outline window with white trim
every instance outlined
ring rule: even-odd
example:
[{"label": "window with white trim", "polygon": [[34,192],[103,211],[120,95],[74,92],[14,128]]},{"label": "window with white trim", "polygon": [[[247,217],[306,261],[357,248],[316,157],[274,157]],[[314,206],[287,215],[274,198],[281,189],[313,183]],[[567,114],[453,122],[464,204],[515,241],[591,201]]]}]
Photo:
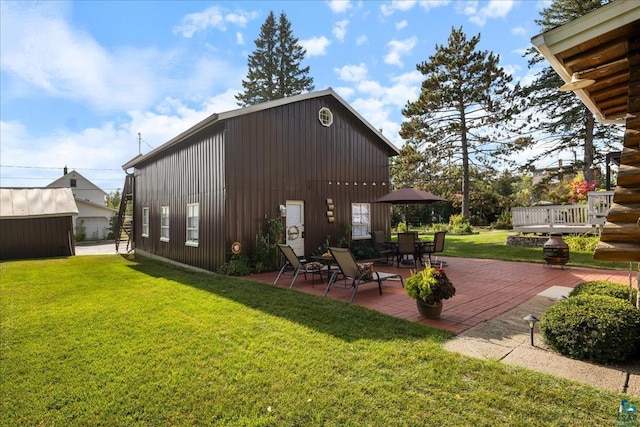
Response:
[{"label": "window with white trim", "polygon": [[328,127],[333,123],[333,115],[331,111],[326,107],[322,107],[319,111],[318,116],[319,120],[323,126]]},{"label": "window with white trim", "polygon": [[186,226],[187,236],[185,245],[189,246],[198,247],[199,223],[199,206],[198,202],[193,204],[187,204],[187,222]]},{"label": "window with white trim", "polygon": [[142,210],[142,237],[149,237],[149,207],[143,207]]},{"label": "window with white trim", "polygon": [[359,239],[366,239],[371,238],[370,229],[370,203],[352,203],[352,239],[356,240]]},{"label": "window with white trim", "polygon": [[160,241],[169,242],[169,206],[161,206],[161,228]]}]

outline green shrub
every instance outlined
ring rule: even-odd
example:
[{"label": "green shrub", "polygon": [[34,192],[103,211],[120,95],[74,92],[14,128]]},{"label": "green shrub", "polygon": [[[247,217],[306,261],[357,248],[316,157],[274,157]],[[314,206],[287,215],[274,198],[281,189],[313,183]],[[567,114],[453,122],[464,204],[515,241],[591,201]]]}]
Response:
[{"label": "green shrub", "polygon": [[[629,301],[629,286],[611,281],[588,281],[580,284],[573,289],[568,296],[572,297],[582,295],[604,295]],[[637,289],[632,288],[632,298],[630,302],[635,305],[637,294]]]},{"label": "green shrub", "polygon": [[497,219],[492,225],[494,229],[499,229],[503,230],[512,229],[512,216],[510,211],[508,210],[503,210],[500,215]]},{"label": "green shrub", "polygon": [[399,222],[397,228],[397,232],[400,233],[406,232],[408,231],[408,227],[406,223],[407,222]]},{"label": "green shrub", "polygon": [[74,236],[76,241],[82,241],[86,240],[86,228],[84,224],[84,220],[78,220],[76,224],[75,231],[75,236]]},{"label": "green shrub", "polygon": [[224,264],[219,268],[217,272],[224,275],[233,276],[243,276],[248,275],[252,273],[252,269],[249,258],[243,254],[233,254],[229,262]]},{"label": "green shrub", "polygon": [[570,235],[563,238],[569,247],[570,251],[583,252],[594,252],[599,240],[599,236],[588,236],[574,235]]},{"label": "green shrub", "polygon": [[377,257],[377,253],[374,248],[367,246],[359,245],[355,245],[351,247],[351,251],[356,260],[372,259]]},{"label": "green shrub", "polygon": [[456,234],[471,234],[473,231],[472,225],[460,214],[450,216],[449,225],[449,231]]},{"label": "green shrub", "polygon": [[608,296],[590,295],[572,297],[557,303],[542,314],[540,324],[540,330],[545,342],[557,351],[562,354],[575,359],[604,363],[616,361],[622,361],[632,354],[636,347],[640,333],[640,311],[624,301]]}]

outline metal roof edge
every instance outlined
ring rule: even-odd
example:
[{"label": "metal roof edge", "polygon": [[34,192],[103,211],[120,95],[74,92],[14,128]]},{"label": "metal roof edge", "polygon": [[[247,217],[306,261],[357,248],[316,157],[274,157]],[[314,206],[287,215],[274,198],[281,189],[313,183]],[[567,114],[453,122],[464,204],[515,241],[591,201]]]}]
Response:
[{"label": "metal roof edge", "polygon": [[330,87],[324,90],[313,92],[309,92],[282,98],[250,106],[227,111],[218,114],[214,114],[203,120],[182,133],[144,155],[139,154],[121,166],[124,170],[134,167],[141,162],[152,157],[161,152],[173,146],[178,144],[188,137],[194,134],[216,122],[225,120],[243,115],[261,111],[309,99],[319,98],[325,96],[332,96],[338,101],[387,145],[392,152],[396,155],[400,154],[399,149],[377,129],[366,120]]}]

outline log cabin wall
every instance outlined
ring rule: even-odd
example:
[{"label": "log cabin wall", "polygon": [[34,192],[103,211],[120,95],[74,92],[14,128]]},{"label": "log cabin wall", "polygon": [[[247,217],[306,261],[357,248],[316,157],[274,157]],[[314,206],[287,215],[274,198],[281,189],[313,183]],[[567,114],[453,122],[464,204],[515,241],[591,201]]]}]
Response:
[{"label": "log cabin wall", "polygon": [[612,204],[595,255],[595,259],[617,261],[640,261],[640,131],[640,35],[637,33],[629,38],[628,60],[630,68],[626,127],[617,181]]}]

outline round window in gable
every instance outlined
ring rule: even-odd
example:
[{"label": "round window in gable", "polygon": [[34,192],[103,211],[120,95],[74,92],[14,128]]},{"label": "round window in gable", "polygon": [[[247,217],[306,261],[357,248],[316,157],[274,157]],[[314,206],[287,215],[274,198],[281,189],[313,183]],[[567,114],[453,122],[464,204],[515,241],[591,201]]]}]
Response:
[{"label": "round window in gable", "polygon": [[324,107],[319,110],[319,120],[323,126],[328,127],[333,123],[333,114],[328,108]]}]

